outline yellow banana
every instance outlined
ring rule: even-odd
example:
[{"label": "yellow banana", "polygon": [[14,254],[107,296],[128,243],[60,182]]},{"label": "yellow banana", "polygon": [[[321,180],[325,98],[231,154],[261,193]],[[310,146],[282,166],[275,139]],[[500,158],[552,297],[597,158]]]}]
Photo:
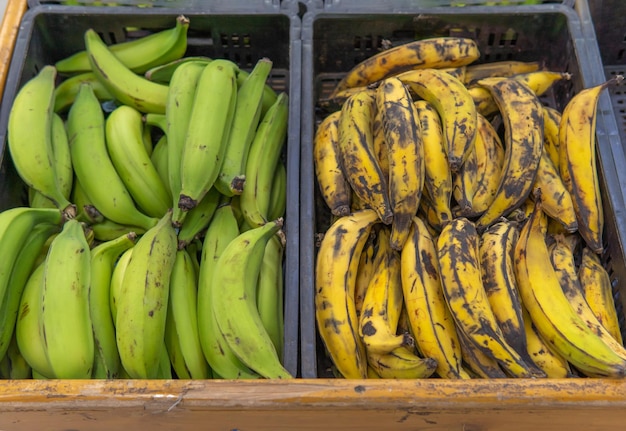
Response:
[{"label": "yellow banana", "polygon": [[363,61],[350,70],[336,86],[334,93],[350,88],[362,86],[375,82],[404,71],[419,68],[435,68],[456,67],[469,64],[478,59],[480,54],[476,42],[468,38],[442,37],[418,40],[397,46],[374,55]]},{"label": "yellow banana", "polygon": [[531,72],[539,70],[539,62],[530,62],[507,60],[503,61],[499,61],[487,63],[473,64],[466,66],[465,76],[463,81],[466,85],[470,85],[479,80],[488,77],[507,77],[517,74]]},{"label": "yellow banana", "polygon": [[436,212],[439,224],[443,224],[452,218],[450,207],[450,202],[452,194],[452,179],[447,158],[447,152],[443,136],[441,121],[437,112],[430,103],[424,100],[418,100],[414,102],[418,115],[421,141],[424,148],[424,162],[425,172],[424,187]]},{"label": "yellow banana", "polygon": [[507,378],[508,376],[499,365],[497,360],[493,356],[488,354],[482,350],[465,334],[459,329],[458,334],[462,355],[463,363],[466,368],[466,373],[482,378],[494,379],[495,378]]},{"label": "yellow banana", "polygon": [[561,80],[567,80],[571,79],[571,74],[564,72],[560,72],[545,70],[538,71],[534,71],[515,75],[511,77],[524,83],[538,96],[542,96],[557,82]]},{"label": "yellow banana", "polygon": [[557,275],[552,265],[548,248],[546,244],[547,218],[541,207],[541,202],[536,202],[532,215],[522,228],[515,249],[515,270],[521,299],[541,337],[558,353],[575,367],[585,373],[608,376],[619,377],[626,375],[626,360],[609,347],[595,332],[591,330],[573,308],[562,289]]},{"label": "yellow banana", "polygon": [[407,88],[399,79],[391,77],[381,82],[378,88],[376,98],[378,110],[381,114],[381,121],[388,150],[389,170],[389,199],[393,217],[391,228],[391,247],[396,250],[401,250],[408,236],[413,218],[417,212],[423,187],[425,174],[424,151],[418,128],[420,124],[417,112]]},{"label": "yellow banana", "polygon": [[318,331],[335,366],[344,378],[365,378],[367,374],[367,362],[364,345],[359,337],[354,298],[355,280],[362,252],[373,225],[380,221],[377,214],[374,210],[364,210],[339,218],[326,232],[320,244],[317,257],[315,272],[315,306]]},{"label": "yellow banana", "polygon": [[317,183],[322,197],[332,213],[337,216],[343,216],[349,214],[350,210],[350,202],[351,190],[346,178],[343,174],[338,146],[338,124],[341,111],[337,111],[327,116],[319,125],[316,131],[313,143],[313,156]]},{"label": "yellow banana", "polygon": [[397,76],[403,82],[415,93],[423,99],[429,102],[438,112],[441,118],[446,144],[449,166],[452,173],[458,172],[469,154],[474,144],[477,125],[476,107],[472,98],[463,83],[453,76],[435,69],[422,69],[403,73]]},{"label": "yellow banana", "polygon": [[613,350],[623,358],[626,358],[626,348],[612,336],[610,332],[601,323],[589,305],[585,298],[583,291],[577,272],[574,253],[574,249],[579,238],[577,234],[572,234],[567,237],[560,235],[555,235],[555,243],[551,245],[550,249],[551,253],[551,261],[563,292],[576,312],[584,321],[587,326]]},{"label": "yellow banana", "polygon": [[597,167],[595,147],[595,138],[597,103],[600,94],[607,87],[623,80],[622,75],[618,75],[613,78],[601,84],[582,90],[574,95],[567,104],[563,111],[559,129],[559,165],[560,173],[573,200],[578,222],[578,230],[589,247],[596,253],[600,253],[603,248],[602,239],[604,224],[604,218]]},{"label": "yellow banana", "polygon": [[561,119],[561,113],[554,108],[543,106],[544,124],[544,147],[548,153],[552,162],[559,172],[560,169],[559,154],[560,153],[559,146],[559,127]]},{"label": "yellow banana", "polygon": [[379,235],[378,230],[373,229],[366,242],[362,251],[355,281],[355,288],[354,299],[357,318],[359,318],[361,313],[362,308],[367,289],[375,270],[379,265],[384,255],[383,251],[389,246],[389,235]]},{"label": "yellow banana", "polygon": [[[373,111],[372,136],[372,143],[375,156],[381,170],[383,177],[389,180],[389,167],[390,163],[389,158],[389,148],[385,136],[382,118],[383,112],[377,105]],[[376,92],[372,94],[376,98]]]},{"label": "yellow banana", "polygon": [[599,256],[593,252],[587,247],[583,247],[581,260],[578,270],[578,275],[585,299],[600,322],[619,343],[623,344],[622,334],[620,330],[619,319],[616,311],[612,285],[608,272],[602,265]]},{"label": "yellow banana", "polygon": [[564,378],[573,376],[569,363],[548,344],[544,341],[532,322],[530,315],[524,306],[522,306],[522,314],[526,339],[527,350],[530,357],[537,367],[544,371],[548,378]]},{"label": "yellow banana", "polygon": [[438,256],[441,268],[443,292],[457,326],[474,344],[486,354],[495,358],[498,362],[511,376],[520,377],[528,377],[532,375],[527,365],[520,356],[506,341],[491,307],[483,284],[480,267],[479,248],[479,237],[474,224],[465,218],[456,218],[444,226],[437,240]]},{"label": "yellow banana", "polygon": [[478,184],[478,163],[476,151],[476,140],[480,139],[477,133],[474,143],[460,169],[452,177],[453,185],[452,194],[459,208],[454,214],[458,216],[468,216],[472,214],[472,204]]},{"label": "yellow banana", "polygon": [[444,298],[441,283],[440,270],[435,243],[425,224],[419,217],[414,217],[410,235],[401,253],[401,279],[404,301],[412,333],[415,338],[416,346],[423,356],[435,359],[437,363],[436,373],[442,378],[470,378],[461,366],[462,356],[455,324]]},{"label": "yellow banana", "polygon": [[504,140],[505,144],[505,159],[498,190],[491,204],[476,222],[477,229],[482,230],[491,224],[501,216],[505,216],[512,210],[517,207],[528,197],[534,181],[541,156],[543,145],[543,118],[541,104],[535,94],[524,84],[514,79],[506,78],[485,78],[477,83],[488,88],[497,104],[503,117],[505,132]]},{"label": "yellow banana", "polygon": [[546,377],[541,370],[536,368],[528,352],[523,319],[521,302],[517,288],[514,269],[514,249],[519,233],[516,225],[511,221],[504,219],[492,225],[482,234],[479,249],[481,272],[484,288],[491,308],[506,341],[523,359],[531,371],[534,377]]},{"label": "yellow banana", "polygon": [[367,353],[388,354],[398,347],[403,346],[413,346],[414,340],[408,333],[396,334],[401,310],[403,306],[403,298],[401,282],[401,271],[400,256],[397,251],[391,248],[389,240],[382,238],[389,234],[387,229],[381,231],[380,243],[388,242],[384,250],[380,251],[383,255],[371,278],[366,291],[359,319],[359,335],[362,337]]},{"label": "yellow banana", "polygon": [[432,358],[424,358],[417,356],[411,348],[404,346],[400,346],[388,353],[368,353],[368,365],[380,378],[389,379],[418,379],[430,377],[435,371],[437,367],[437,361]]},{"label": "yellow banana", "polygon": [[375,156],[373,149],[372,120],[375,107],[375,98],[365,92],[359,92],[349,98],[344,104],[341,111],[338,127],[339,137],[339,147],[344,173],[352,189],[359,199],[375,210],[384,224],[392,224],[393,214],[388,194],[388,181],[384,176]]}]

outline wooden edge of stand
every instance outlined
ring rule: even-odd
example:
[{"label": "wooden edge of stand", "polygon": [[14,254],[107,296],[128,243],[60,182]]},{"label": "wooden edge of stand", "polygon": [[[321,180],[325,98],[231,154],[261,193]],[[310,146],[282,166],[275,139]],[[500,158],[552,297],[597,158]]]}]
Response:
[{"label": "wooden edge of stand", "polygon": [[164,403],[214,410],[250,408],[269,410],[300,409],[343,409],[347,407],[384,409],[412,408],[438,410],[495,406],[502,409],[571,408],[605,407],[626,408],[626,380],[580,378],[576,379],[518,379],[458,381],[435,379],[399,381],[383,380],[298,379],[288,381],[268,380],[246,381],[207,380],[7,380],[0,382],[0,412],[16,409],[85,409],[141,406],[146,410],[153,404],[161,408]]},{"label": "wooden edge of stand", "polygon": [[2,98],[10,64],[13,53],[15,43],[22,18],[27,8],[27,0],[8,0],[0,29],[0,99]]}]

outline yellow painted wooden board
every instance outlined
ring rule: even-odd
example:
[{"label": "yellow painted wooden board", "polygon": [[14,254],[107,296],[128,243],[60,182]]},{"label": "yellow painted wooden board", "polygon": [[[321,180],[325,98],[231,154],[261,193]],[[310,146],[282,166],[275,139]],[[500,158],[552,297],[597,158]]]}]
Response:
[{"label": "yellow painted wooden board", "polygon": [[6,81],[16,39],[22,17],[27,8],[27,0],[8,0],[0,29],[0,100],[2,97],[4,86]]},{"label": "yellow painted wooden board", "polygon": [[582,379],[560,380],[477,380],[469,382],[432,379],[413,381],[366,380],[358,381],[328,379],[281,381],[45,381],[0,381],[0,430],[22,431],[39,429],[46,430],[109,430],[117,429],[148,430],[312,430],[332,431],[337,430],[458,430],[462,431],[523,430],[618,430],[626,427],[626,380]]}]

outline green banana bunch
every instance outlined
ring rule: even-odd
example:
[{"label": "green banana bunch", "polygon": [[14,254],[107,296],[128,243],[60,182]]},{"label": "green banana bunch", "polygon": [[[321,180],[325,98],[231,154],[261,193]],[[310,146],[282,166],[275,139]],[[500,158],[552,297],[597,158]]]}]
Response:
[{"label": "green banana bunch", "polygon": [[43,265],[43,276],[41,289],[40,326],[46,357],[54,378],[64,379],[81,378],[91,378],[94,356],[94,342],[88,297],[91,278],[90,263],[90,251],[83,226],[74,218],[65,223],[62,230],[52,241]]},{"label": "green banana bunch", "polygon": [[72,205],[64,194],[58,181],[55,167],[52,140],[52,133],[54,98],[54,90],[56,75],[56,69],[52,66],[46,65],[37,74],[22,86],[15,97],[9,114],[7,130],[7,145],[14,165],[19,175],[28,187],[32,188],[51,200],[57,208],[63,210],[70,219],[76,215],[76,208]]},{"label": "green banana bunch", "polygon": [[270,337],[262,322],[257,308],[256,293],[258,279],[268,241],[282,228],[282,218],[257,228],[253,228],[239,235],[228,244],[216,264],[217,268],[212,281],[217,286],[228,286],[218,295],[213,295],[212,309],[219,327],[228,345],[241,361],[264,378],[292,378],[291,374],[283,367]]},{"label": "green banana bunch", "polygon": [[[180,171],[181,177],[181,189],[178,202],[174,208],[173,223],[178,226],[182,224],[187,211],[195,207],[213,185],[219,173],[234,116],[237,94],[236,73],[238,68],[235,64],[227,60],[214,60],[205,67],[200,75],[196,89],[196,94],[203,97],[195,97],[189,121],[186,138],[182,154]],[[211,97],[204,97],[210,93]]]},{"label": "green banana bunch", "polygon": [[176,233],[171,223],[171,212],[168,211],[155,226],[142,235],[133,247],[132,256],[126,267],[116,301],[116,313],[115,322],[117,343],[122,365],[131,377],[145,379],[156,378],[164,344],[164,334],[169,294],[170,276],[174,266],[177,246]]},{"label": "green banana bunch", "polygon": [[7,352],[0,361],[0,378],[13,380],[22,379],[27,379],[32,378],[32,369],[21,353],[17,344],[17,340],[13,332]]}]

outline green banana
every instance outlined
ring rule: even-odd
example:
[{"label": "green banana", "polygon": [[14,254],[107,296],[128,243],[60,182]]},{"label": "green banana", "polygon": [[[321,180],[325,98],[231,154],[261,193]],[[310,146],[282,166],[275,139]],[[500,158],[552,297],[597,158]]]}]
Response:
[{"label": "green banana", "polygon": [[131,106],[144,113],[151,112],[164,113],[168,90],[168,86],[155,83],[146,79],[142,76],[136,74],[126,66],[116,57],[93,29],[88,29],[84,36],[86,48],[93,73],[106,89],[121,103]]},{"label": "green banana", "polygon": [[15,334],[19,350],[26,361],[32,367],[34,379],[37,373],[48,378],[53,377],[53,373],[46,356],[44,340],[40,330],[41,313],[40,313],[42,298],[42,287],[44,271],[44,266],[42,262],[32,272],[24,288],[20,302],[18,318],[16,323]]},{"label": "green banana", "polygon": [[215,186],[224,196],[230,196],[242,193],[244,187],[246,167],[250,146],[254,138],[261,116],[263,92],[266,81],[271,71],[273,63],[267,58],[261,58],[251,72],[238,89],[235,112],[224,157],[219,174],[215,182]]},{"label": "green banana", "polygon": [[163,184],[169,194],[172,195],[169,182],[168,167],[168,140],[167,135],[163,135],[158,140],[153,149],[150,159],[160,177]]},{"label": "green banana", "polygon": [[260,271],[258,281],[256,292],[256,299],[258,312],[264,327],[273,343],[279,357],[282,358],[284,343],[284,323],[283,300],[284,296],[283,261],[284,246],[278,235],[271,237],[266,246]]},{"label": "green banana", "polygon": [[174,321],[174,327],[179,341],[184,363],[192,379],[206,379],[209,375],[209,367],[203,353],[198,334],[197,297],[197,286],[198,280],[192,259],[185,248],[177,250],[175,261],[170,280],[170,289],[168,305],[171,309],[171,315]]},{"label": "green banana", "polygon": [[211,188],[207,194],[201,199],[197,206],[189,210],[181,227],[178,233],[178,238],[179,248],[184,248],[195,238],[205,230],[209,224],[220,202],[221,195],[215,188]]},{"label": "green banana", "polygon": [[12,266],[7,288],[0,304],[0,357],[4,356],[9,348],[16,324],[20,301],[24,288],[36,264],[45,244],[52,235],[60,231],[60,226],[52,223],[40,223],[34,227],[25,240],[16,257],[14,265]]},{"label": "green banana", "polygon": [[195,207],[213,185],[219,173],[234,116],[237,94],[236,75],[237,65],[227,60],[214,60],[205,67],[200,75],[196,89],[196,94],[203,97],[195,97],[188,126],[187,135],[182,154],[180,171],[181,177],[181,188],[178,203],[174,208],[173,222],[177,225],[181,225],[187,211]]},{"label": "green banana", "polygon": [[115,265],[113,269],[109,291],[110,295],[109,302],[110,300],[110,309],[114,325],[116,324],[118,299],[123,286],[123,280],[126,269],[131,258],[134,247],[131,247],[122,253]]},{"label": "green banana", "polygon": [[105,122],[106,146],[112,162],[117,172],[140,209],[151,217],[162,218],[170,207],[172,199],[144,147],[142,137],[143,123],[141,113],[130,106],[122,105],[111,112]]},{"label": "green banana", "polygon": [[177,206],[181,187],[181,161],[187,135],[187,131],[194,101],[198,80],[205,65],[189,62],[182,65],[174,71],[169,87],[165,113],[167,125],[168,147],[167,153],[168,181],[173,199],[173,208]]},{"label": "green banana", "polygon": [[44,264],[41,299],[41,329],[47,359],[53,374],[51,377],[62,379],[83,378],[91,378],[94,355],[94,342],[88,296],[91,276],[90,265],[90,251],[83,227],[77,220],[73,219],[65,223],[62,230],[51,242]]},{"label": "green banana", "polygon": [[114,96],[110,93],[104,85],[98,80],[93,72],[89,71],[67,78],[54,88],[54,111],[57,113],[65,113],[72,105],[78,93],[81,83],[88,83],[93,89],[95,94],[99,101],[113,100]]},{"label": "green banana", "polygon": [[27,379],[32,378],[32,369],[21,353],[17,344],[17,340],[14,333],[11,334],[13,335],[10,339],[10,343],[6,353],[0,362],[0,378],[16,380],[19,379]]},{"label": "green banana", "polygon": [[[155,66],[175,60],[183,56],[187,48],[187,33],[190,22],[187,17],[181,15],[176,18],[176,26],[137,39],[110,45],[111,52],[126,66],[137,73],[142,73]],[[59,73],[70,74],[85,72],[91,70],[87,51],[81,51],[54,63]]]},{"label": "green banana", "polygon": [[268,214],[268,220],[274,220],[280,217],[284,217],[286,209],[287,181],[287,173],[285,164],[280,160],[277,165],[272,184],[272,188],[270,194],[270,198]]},{"label": "green banana", "polygon": [[164,336],[165,349],[166,349],[171,367],[176,375],[177,379],[190,379],[192,378],[184,360],[179,338],[176,329],[174,319],[172,313],[172,307],[168,304]]},{"label": "green banana", "polygon": [[260,377],[241,362],[228,345],[223,335],[220,331],[212,307],[215,295],[220,295],[222,286],[213,283],[213,276],[217,269],[217,261],[228,244],[239,235],[238,223],[233,211],[232,205],[226,204],[217,208],[206,232],[202,247],[198,286],[197,309],[199,338],[204,355],[214,373],[226,379],[254,379]]},{"label": "green banana", "polygon": [[89,291],[89,306],[92,323],[95,346],[95,363],[100,364],[99,371],[103,373],[98,376],[104,378],[115,378],[119,375],[120,359],[116,343],[115,330],[110,307],[110,288],[113,269],[117,260],[123,252],[134,246],[138,235],[132,232],[100,244],[92,249],[90,262],[91,280]]},{"label": "green banana", "polygon": [[240,205],[244,218],[250,226],[255,227],[261,226],[268,221],[269,206],[273,177],[286,139],[289,108],[289,103],[287,93],[281,93],[273,106],[262,119],[250,148],[245,176],[246,180],[246,185],[240,197]]},{"label": "green banana", "polygon": [[292,378],[291,374],[283,367],[270,337],[262,322],[257,308],[256,297],[257,282],[267,243],[282,227],[282,219],[277,219],[258,228],[253,228],[239,235],[229,243],[216,263],[217,268],[211,281],[217,286],[229,286],[218,295],[213,295],[212,309],[215,315],[219,328],[230,347],[243,363],[265,378]]},{"label": "green banana", "polygon": [[118,223],[134,225],[146,229],[155,225],[157,220],[144,214],[137,209],[125,185],[116,170],[107,151],[104,114],[96,97],[90,85],[84,84],[80,89],[75,101],[69,111],[67,125],[72,162],[76,177],[85,193],[100,213],[109,219]]},{"label": "green banana", "polygon": [[164,334],[169,294],[170,277],[174,264],[177,246],[176,233],[171,223],[171,214],[169,210],[155,226],[142,235],[133,248],[131,258],[125,270],[121,288],[116,304],[116,337],[122,365],[131,377],[146,379],[156,377],[164,343]]},{"label": "green banana", "polygon": [[54,97],[54,88],[56,76],[56,69],[52,66],[47,65],[42,68],[39,73],[24,84],[17,93],[10,109],[7,128],[7,145],[14,165],[21,179],[30,187],[36,190],[52,201],[56,207],[63,210],[70,219],[76,215],[76,209],[63,193],[59,185],[55,168],[52,141],[52,132]]}]

